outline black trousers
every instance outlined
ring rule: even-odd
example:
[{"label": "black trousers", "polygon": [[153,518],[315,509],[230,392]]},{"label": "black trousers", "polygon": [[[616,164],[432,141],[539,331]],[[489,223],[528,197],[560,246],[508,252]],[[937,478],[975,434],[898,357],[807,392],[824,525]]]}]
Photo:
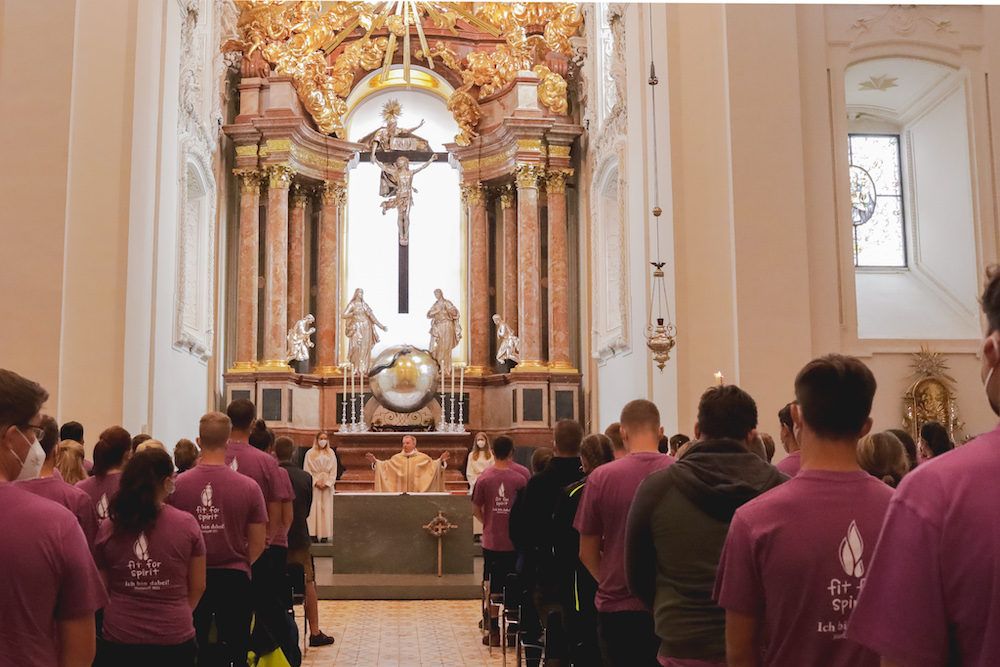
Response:
[{"label": "black trousers", "polygon": [[[246,573],[238,570],[224,569],[208,569],[206,590],[193,614],[199,656],[197,664],[201,667],[224,667],[230,664],[241,665],[246,663],[250,637],[250,623],[252,614],[250,580]],[[213,620],[217,634],[217,643],[209,644]]]},{"label": "black trousers", "polygon": [[651,614],[644,611],[624,611],[620,612],[598,612],[598,640],[605,667],[658,667],[657,657],[660,641],[655,633],[654,622]]},{"label": "black trousers", "polygon": [[502,594],[508,575],[515,572],[516,560],[516,551],[493,551],[483,548],[484,566],[484,578],[491,582],[490,589],[491,594]]},{"label": "black trousers", "polygon": [[103,640],[98,642],[96,659],[93,663],[94,667],[123,667],[133,665],[141,665],[145,667],[195,667],[198,651],[198,644],[194,638],[186,642],[175,645],[138,645],[118,644]]}]

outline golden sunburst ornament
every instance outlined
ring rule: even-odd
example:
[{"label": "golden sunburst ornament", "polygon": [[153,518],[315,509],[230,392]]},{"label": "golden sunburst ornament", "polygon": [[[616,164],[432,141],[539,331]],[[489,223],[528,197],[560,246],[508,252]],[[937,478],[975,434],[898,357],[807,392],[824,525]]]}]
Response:
[{"label": "golden sunburst ornament", "polygon": [[395,99],[390,99],[382,107],[381,115],[384,121],[398,121],[402,113],[402,105]]},{"label": "golden sunburst ornament", "polygon": [[913,369],[913,374],[909,380],[918,380],[931,377],[942,378],[956,384],[955,379],[948,375],[949,368],[943,355],[936,352],[932,352],[927,348],[922,345],[919,353],[914,353],[911,365]]}]

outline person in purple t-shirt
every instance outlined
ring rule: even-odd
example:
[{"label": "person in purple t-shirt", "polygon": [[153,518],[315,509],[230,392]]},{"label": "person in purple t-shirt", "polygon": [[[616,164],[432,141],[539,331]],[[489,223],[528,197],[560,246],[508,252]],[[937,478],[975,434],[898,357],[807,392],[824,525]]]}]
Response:
[{"label": "person in purple t-shirt", "polygon": [[791,415],[791,410],[793,403],[789,403],[778,412],[780,427],[779,438],[787,454],[787,456],[774,465],[778,470],[791,477],[797,474],[801,466],[801,451],[794,432],[794,426]]},{"label": "person in purple t-shirt", "polygon": [[509,535],[510,510],[517,491],[526,485],[527,481],[522,474],[511,467],[514,445],[513,440],[506,436],[498,436],[492,445],[494,464],[486,469],[478,478],[472,494],[473,513],[483,524],[482,544],[484,561],[484,577],[489,580],[491,593],[501,593],[507,576],[515,571],[516,552]]},{"label": "person in purple t-shirt", "polygon": [[648,474],[666,467],[675,461],[674,457],[658,452],[659,441],[663,433],[658,409],[650,400],[638,399],[624,405],[619,422],[621,435],[627,455],[597,468],[589,475],[574,524],[580,535],[580,561],[599,583],[595,601],[598,612],[598,641],[606,667],[640,667],[657,664],[658,639],[655,633],[651,615],[641,600],[628,591],[625,570],[625,535],[627,518],[635,493]]},{"label": "person in purple t-shirt", "polygon": [[207,568],[206,590],[193,615],[199,650],[198,664],[217,664],[219,656],[208,643],[213,621],[217,631],[218,641],[226,647],[226,658],[239,665],[245,662],[250,639],[251,601],[251,565],[264,553],[267,522],[267,514],[263,496],[257,484],[251,479],[226,467],[226,444],[231,434],[231,421],[224,413],[212,412],[200,419],[198,444],[202,452],[198,465],[177,477],[175,493],[167,499],[170,504],[193,515],[198,521],[205,543]]},{"label": "person in purple t-shirt", "polygon": [[94,550],[95,560],[108,588],[110,602],[104,612],[103,633],[94,667],[111,667],[128,664],[139,664],[160,667],[194,667],[197,653],[192,615],[205,589],[206,573],[205,545],[198,522],[190,514],[163,503],[175,488],[172,459],[164,450],[149,448],[132,456],[122,473],[119,491],[112,497],[108,520],[102,523]]},{"label": "person in purple t-shirt", "polygon": [[81,527],[70,512],[52,501],[36,496],[10,481],[36,477],[45,457],[38,439],[42,435],[40,410],[49,393],[38,384],[6,369],[0,369],[0,536],[0,610],[4,618],[0,630],[0,662],[21,667],[81,667],[91,664],[95,654],[95,612],[108,602]]},{"label": "person in purple t-shirt", "polygon": [[99,523],[96,511],[90,497],[82,490],[64,481],[60,473],[55,468],[59,437],[58,423],[51,417],[46,415],[40,418],[44,434],[40,441],[45,457],[39,476],[34,479],[23,480],[17,483],[23,488],[42,497],[58,503],[74,513],[85,535],[88,545],[92,548],[96,537]]},{"label": "person in purple t-shirt", "polygon": [[102,520],[107,518],[110,499],[118,489],[120,474],[132,453],[131,437],[125,429],[119,426],[112,426],[102,432],[95,447],[94,454],[95,463],[92,476],[77,483],[77,487],[85,491],[91,498],[98,516]]},{"label": "person in purple t-shirt", "polygon": [[795,378],[796,403],[791,407],[795,436],[802,450],[802,467],[797,476],[740,507],[733,516],[718,567],[714,595],[726,614],[726,655],[729,667],[800,667],[813,664],[828,667],[878,667],[879,656],[844,636],[857,595],[865,584],[865,576],[893,490],[861,469],[856,458],[856,442],[871,429],[870,411],[877,384],[872,372],[857,358],[831,354],[808,363]]},{"label": "person in purple t-shirt", "polygon": [[[992,667],[1000,663],[1000,514],[996,508],[997,482],[1000,477],[1000,426],[964,445],[920,465],[903,479],[892,501],[867,577],[867,582],[849,624],[848,636],[882,655],[882,665],[964,665],[968,667]],[[990,407],[1000,416],[1000,373],[995,372],[1000,363],[1000,269],[990,268],[981,301],[988,325],[981,348],[981,378]]]}]

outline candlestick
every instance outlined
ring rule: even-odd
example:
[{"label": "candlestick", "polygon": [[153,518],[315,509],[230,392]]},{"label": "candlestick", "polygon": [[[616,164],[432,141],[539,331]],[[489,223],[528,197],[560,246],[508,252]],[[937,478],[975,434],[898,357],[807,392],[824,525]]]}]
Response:
[{"label": "candlestick", "polygon": [[717,371],[714,375],[717,385],[721,386],[724,385],[724,379],[723,375],[721,371]]},{"label": "candlestick", "polygon": [[364,376],[363,372],[360,368],[358,373],[359,377],[359,431],[364,433],[367,429],[364,420],[364,410],[365,406],[364,393]]},{"label": "candlestick", "polygon": [[452,368],[451,373],[451,423],[454,430],[455,424],[455,410],[456,406],[455,403],[456,399],[455,394],[455,377],[454,368]]},{"label": "candlestick", "polygon": [[341,431],[346,431],[347,419],[347,369],[349,365],[345,363],[340,365],[341,370],[343,375],[344,383],[342,397],[342,412]]},{"label": "candlestick", "polygon": [[356,423],[355,391],[354,367],[352,363],[350,368],[351,378],[350,384],[351,394],[351,420],[352,428]]},{"label": "candlestick", "polygon": [[458,423],[457,421],[456,430],[461,433],[465,433],[464,422],[464,372],[466,364],[463,363],[460,367],[460,373],[459,406]]}]

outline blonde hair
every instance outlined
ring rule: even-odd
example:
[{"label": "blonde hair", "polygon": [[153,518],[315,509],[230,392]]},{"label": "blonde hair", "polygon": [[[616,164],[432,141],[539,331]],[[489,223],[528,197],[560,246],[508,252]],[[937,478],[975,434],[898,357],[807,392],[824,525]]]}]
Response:
[{"label": "blonde hair", "polygon": [[62,440],[57,447],[55,467],[59,472],[65,482],[75,485],[79,481],[87,478],[88,474],[84,466],[84,446],[77,442],[72,440]]},{"label": "blonde hair", "polygon": [[138,453],[147,449],[152,448],[156,448],[161,450],[166,451],[164,444],[160,441],[155,439],[150,438],[141,442],[135,449],[135,453]]},{"label": "blonde hair", "polygon": [[903,443],[893,434],[889,432],[881,432],[864,436],[857,444],[857,457],[859,465],[868,473],[880,479],[890,486],[895,488],[903,477],[909,470],[909,463]]},{"label": "blonde hair", "polygon": [[[490,440],[488,436],[485,432],[477,432],[473,440],[473,444],[471,452],[471,459],[478,460],[485,458],[489,459],[492,455]],[[482,449],[475,446],[481,435],[486,444]]]}]

